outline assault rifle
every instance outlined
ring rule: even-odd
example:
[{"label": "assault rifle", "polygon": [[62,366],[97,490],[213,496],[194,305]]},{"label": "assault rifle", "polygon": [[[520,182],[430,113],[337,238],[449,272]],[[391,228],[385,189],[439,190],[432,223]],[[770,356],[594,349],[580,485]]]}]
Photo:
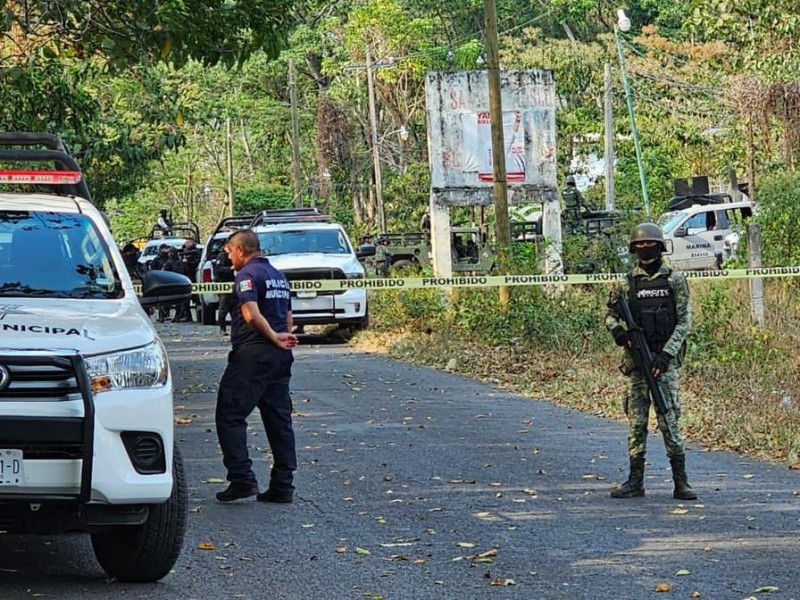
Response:
[{"label": "assault rifle", "polygon": [[629,337],[632,343],[630,350],[633,356],[635,366],[643,373],[658,413],[667,414],[667,404],[657,381],[652,372],[654,356],[649,347],[643,330],[634,320],[627,300],[622,294],[616,293],[609,299],[609,306],[626,324]]}]

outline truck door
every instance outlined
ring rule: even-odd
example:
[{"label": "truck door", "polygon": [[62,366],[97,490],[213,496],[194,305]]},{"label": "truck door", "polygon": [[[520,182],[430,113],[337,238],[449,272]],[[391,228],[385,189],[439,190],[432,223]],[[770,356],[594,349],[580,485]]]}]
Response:
[{"label": "truck door", "polygon": [[712,241],[708,239],[710,233],[708,229],[708,212],[705,211],[689,216],[674,229],[673,240],[673,253],[669,258],[678,270],[696,270],[716,268],[717,261],[716,255]]}]

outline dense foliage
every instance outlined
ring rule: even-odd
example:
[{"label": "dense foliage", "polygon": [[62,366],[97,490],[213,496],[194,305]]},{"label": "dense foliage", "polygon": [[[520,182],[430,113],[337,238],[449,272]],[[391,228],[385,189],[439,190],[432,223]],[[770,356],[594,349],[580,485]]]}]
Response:
[{"label": "dense foliage", "polygon": [[[54,131],[63,135],[88,171],[95,199],[108,207],[121,238],[143,234],[154,210],[162,206],[207,228],[230,209],[227,146],[229,127],[235,211],[254,209],[262,196],[266,206],[295,201],[324,207],[359,233],[377,227],[365,65],[367,48],[372,54],[378,114],[378,147],[382,162],[384,200],[391,230],[415,229],[428,200],[426,123],[423,82],[426,71],[480,69],[485,59],[483,0],[360,0],[349,4],[327,0],[233,2],[198,0],[99,2],[92,0],[29,2],[6,0],[5,36],[1,45],[4,68],[0,73],[0,127]],[[676,3],[666,0],[632,0],[626,7],[633,29],[619,37],[632,87],[654,213],[662,211],[671,196],[673,178],[704,174],[723,185],[731,168],[746,180],[750,168],[765,193],[762,220],[790,207],[783,172],[794,170],[800,135],[797,129],[800,10],[791,0],[754,0],[745,7],[717,0]],[[613,64],[618,206],[641,207],[639,178],[619,72],[614,32],[618,4],[609,0],[550,0],[537,3],[497,0],[503,68],[552,68],[558,87],[558,165],[563,177],[573,158],[602,152],[603,63]],[[297,65],[301,166],[300,198],[293,189],[289,61]],[[781,243],[795,243],[791,236],[768,226],[765,236],[779,235]],[[587,193],[597,201],[602,199],[602,184]]]}]

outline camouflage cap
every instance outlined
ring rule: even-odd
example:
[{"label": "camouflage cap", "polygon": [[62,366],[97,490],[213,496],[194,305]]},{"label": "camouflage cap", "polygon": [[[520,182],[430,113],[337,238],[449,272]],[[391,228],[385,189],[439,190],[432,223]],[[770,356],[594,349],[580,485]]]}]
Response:
[{"label": "camouflage cap", "polygon": [[566,179],[566,183],[569,185],[570,184],[576,184],[576,181],[574,175],[568,175]]}]

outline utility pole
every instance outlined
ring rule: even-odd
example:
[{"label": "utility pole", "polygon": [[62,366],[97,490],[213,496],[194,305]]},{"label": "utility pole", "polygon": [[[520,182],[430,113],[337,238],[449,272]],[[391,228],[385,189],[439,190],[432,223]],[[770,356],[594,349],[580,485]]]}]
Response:
[{"label": "utility pole", "polygon": [[613,114],[612,77],[611,64],[607,62],[604,67],[604,102],[605,124],[605,200],[606,210],[611,211],[615,210],[615,143],[613,121]]},{"label": "utility pole", "polygon": [[[497,244],[499,249],[499,263],[503,273],[507,267],[511,242],[507,190],[507,172],[506,168],[499,58],[499,49],[497,15],[495,0],[485,0],[485,24],[487,51],[487,63],[489,82],[489,98],[492,140],[494,194]],[[499,292],[501,305],[507,307],[510,299],[510,290],[508,286],[501,286]]]},{"label": "utility pole", "polygon": [[371,133],[372,149],[374,168],[375,190],[376,205],[380,229],[380,233],[386,233],[386,220],[383,199],[382,176],[379,152],[377,126],[377,116],[373,78],[373,68],[371,52],[367,47],[366,54],[367,80],[368,86],[369,110]]},{"label": "utility pole", "polygon": [[234,172],[233,167],[232,144],[231,119],[229,116],[226,120],[226,157],[227,185],[229,209],[229,216],[234,216]]},{"label": "utility pole", "polygon": [[294,192],[294,204],[296,208],[302,208],[302,178],[300,158],[300,143],[299,122],[297,100],[297,87],[295,62],[292,57],[289,61],[289,86],[291,109],[292,135],[292,160]]},{"label": "utility pole", "polygon": [[[615,38],[622,81],[626,96],[626,102],[631,123],[631,128],[636,154],[643,200],[645,205],[645,213],[650,218],[650,201],[643,156],[635,114],[633,103],[633,98],[632,91],[627,78],[625,60],[620,38],[620,28],[618,24],[614,29]],[[627,28],[622,31],[627,31],[630,27],[630,22],[626,21]]]}]

